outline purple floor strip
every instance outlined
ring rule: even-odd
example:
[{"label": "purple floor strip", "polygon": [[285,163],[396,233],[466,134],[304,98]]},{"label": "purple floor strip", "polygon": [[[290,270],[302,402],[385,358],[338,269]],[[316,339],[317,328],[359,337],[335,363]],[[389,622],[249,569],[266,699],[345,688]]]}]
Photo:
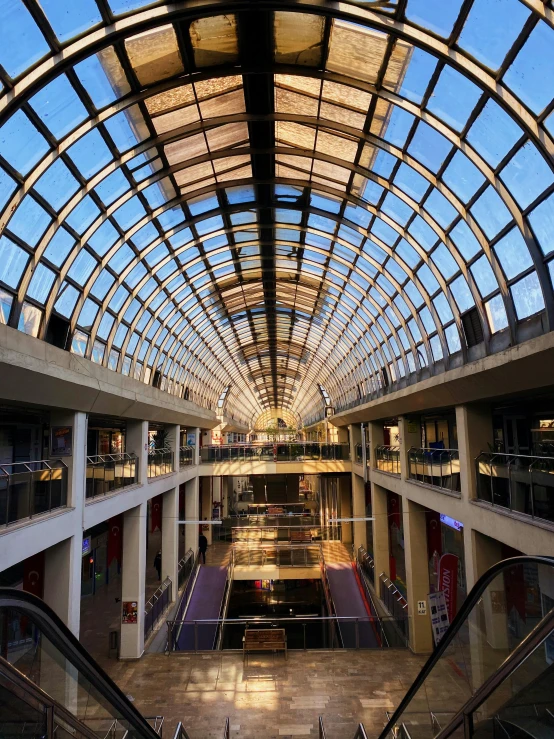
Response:
[{"label": "purple floor strip", "polygon": [[177,644],[178,650],[193,650],[196,644],[199,650],[212,650],[217,627],[213,624],[199,624],[195,627],[191,622],[206,619],[218,619],[227,576],[227,567],[216,567],[201,565],[200,569],[185,618]]},{"label": "purple floor strip", "polygon": [[[348,563],[329,563],[327,567],[327,573],[336,615],[340,617],[356,617],[360,619],[358,623],[359,639],[359,647],[370,648],[380,646],[376,631],[373,626],[368,620],[368,614],[352,566]],[[345,648],[356,648],[356,627],[353,623],[343,623],[339,626]]]}]

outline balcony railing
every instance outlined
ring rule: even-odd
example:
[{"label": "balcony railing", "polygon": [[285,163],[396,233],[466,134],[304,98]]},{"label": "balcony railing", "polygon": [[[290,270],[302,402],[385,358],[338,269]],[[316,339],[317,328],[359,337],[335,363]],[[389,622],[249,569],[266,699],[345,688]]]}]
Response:
[{"label": "balcony railing", "polygon": [[226,461],[260,461],[283,462],[316,460],[321,461],[341,461],[349,459],[349,444],[326,444],[314,442],[295,442],[287,443],[279,442],[274,444],[242,445],[226,445],[206,446],[201,449],[201,462],[210,463]]},{"label": "balcony railing", "polygon": [[148,452],[148,477],[152,478],[171,473],[173,470],[173,459],[174,455],[172,450],[165,448],[160,448],[158,449],[150,449]]},{"label": "balcony railing", "polygon": [[86,498],[91,499],[108,494],[114,491],[126,488],[137,483],[138,479],[138,469],[137,458],[135,454],[119,453],[93,456],[87,457],[86,481]]},{"label": "balcony railing", "polygon": [[320,565],[322,559],[321,544],[279,544],[260,546],[254,544],[240,543],[233,546],[232,555],[233,566],[262,566],[269,565],[279,567],[312,567]]},{"label": "balcony railing", "polygon": [[391,580],[382,572],[379,577],[380,585],[380,596],[382,601],[389,612],[394,618],[398,627],[406,638],[408,637],[408,625],[407,621],[408,611],[408,604],[405,598]]},{"label": "balcony railing", "polygon": [[[363,464],[362,447],[362,443],[356,445],[355,452],[355,461],[359,464]],[[366,459],[368,466],[370,459],[370,445],[366,443]]]},{"label": "balcony railing", "polygon": [[477,499],[499,507],[546,521],[554,522],[554,457],[516,455],[492,452],[483,452],[476,458]]},{"label": "balcony railing", "polygon": [[145,605],[144,624],[144,636],[145,640],[153,630],[172,601],[172,591],[173,589],[171,580],[168,576],[164,581],[157,589]]},{"label": "balcony railing", "polygon": [[192,465],[194,462],[194,447],[190,446],[181,446],[179,450],[179,467],[182,468]]},{"label": "balcony railing", "polygon": [[389,474],[400,475],[400,446],[384,445],[380,445],[375,448],[375,466],[378,470],[389,473]]},{"label": "balcony railing", "polygon": [[178,566],[178,585],[179,591],[185,583],[188,578],[193,570],[195,565],[195,555],[191,548],[185,554],[183,558],[179,561]]},{"label": "balcony railing", "polygon": [[408,462],[409,478],[432,487],[453,492],[460,492],[460,470],[459,453],[457,449],[412,448],[408,452]]},{"label": "balcony railing", "polygon": [[363,570],[367,576],[373,586],[375,585],[375,566],[373,558],[363,547],[359,547],[357,551],[357,560],[360,566]]},{"label": "balcony railing", "polygon": [[6,526],[57,509],[67,507],[68,468],[62,460],[41,460],[32,462],[21,462],[0,465],[0,526]]}]

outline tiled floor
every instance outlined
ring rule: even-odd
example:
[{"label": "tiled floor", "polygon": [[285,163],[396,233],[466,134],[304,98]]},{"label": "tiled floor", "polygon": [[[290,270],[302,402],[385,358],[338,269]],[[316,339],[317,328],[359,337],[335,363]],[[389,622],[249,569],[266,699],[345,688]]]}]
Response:
[{"label": "tiled floor", "polygon": [[298,736],[318,737],[318,716],[323,715],[328,739],[353,739],[358,722],[363,722],[369,737],[377,737],[385,722],[386,714],[398,704],[425,660],[406,651],[390,651],[368,652],[290,652],[286,662],[283,655],[251,656],[247,666],[243,665],[242,655],[232,653],[213,655],[147,655],[137,662],[109,662],[103,664],[124,692],[132,696],[136,706],[146,716],[165,715],[164,736],[172,737],[176,722],[182,721],[191,739],[222,739],[225,719],[230,717],[231,735],[237,739],[269,739]]}]

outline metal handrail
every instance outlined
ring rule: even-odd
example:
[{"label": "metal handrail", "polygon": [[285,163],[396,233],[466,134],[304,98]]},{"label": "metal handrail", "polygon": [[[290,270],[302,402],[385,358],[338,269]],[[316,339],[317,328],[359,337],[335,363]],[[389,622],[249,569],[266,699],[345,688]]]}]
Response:
[{"label": "metal handrail", "polygon": [[488,677],[475,693],[460,710],[448,725],[437,735],[436,739],[447,739],[464,723],[465,717],[473,714],[494,692],[498,687],[508,679],[517,669],[554,631],[554,610],[552,609],[514,650],[494,673]]},{"label": "metal handrail", "polygon": [[179,722],[175,730],[173,739],[190,739],[189,736],[184,728],[182,724],[182,722]]},{"label": "metal handrail", "polygon": [[223,622],[217,631],[217,642],[215,646],[216,650],[220,651],[222,648],[223,635],[224,631],[223,625],[227,614],[232,589],[234,566],[234,559],[232,558],[227,568],[227,573],[226,584],[221,604],[219,615],[219,619]]},{"label": "metal handrail", "polygon": [[[400,475],[400,447],[395,445],[379,445],[375,447],[375,468],[379,471],[387,473],[387,474]],[[393,466],[393,471],[386,470],[379,468],[379,462],[391,462]]]},{"label": "metal handrail", "polygon": [[123,452],[121,453],[105,454],[93,455],[87,456],[87,464],[93,464],[107,462],[129,461],[138,459],[136,453],[129,453]]},{"label": "metal handrail", "polygon": [[[186,466],[194,464],[194,451],[195,447],[189,445],[179,446],[179,466]],[[189,460],[188,453],[190,453],[190,458]]]},{"label": "metal handrail", "polygon": [[[0,469],[4,474],[5,476],[9,476],[23,473],[16,471],[8,471],[4,468],[13,467],[18,467],[22,466],[27,468],[23,471],[27,472],[48,471],[58,469],[61,467],[67,469],[67,465],[63,459],[50,459],[48,460],[24,461],[20,462],[4,463],[0,464]],[[43,465],[43,467],[30,468],[31,465]],[[55,464],[58,466],[51,466]]]},{"label": "metal handrail", "polygon": [[171,577],[167,577],[162,583],[156,590],[145,604],[145,614],[149,612],[153,607],[157,601],[161,598],[164,592],[171,586],[172,582]]},{"label": "metal handrail", "polygon": [[381,733],[377,739],[387,739],[394,726],[399,723],[400,718],[431,672],[450,645],[453,640],[475,606],[481,598],[485,590],[504,569],[510,569],[521,564],[542,564],[554,568],[554,558],[526,555],[510,558],[497,563],[487,570],[479,579],[473,587],[446,632],[421,670],[418,676],[411,686]]},{"label": "metal handrail", "polygon": [[62,655],[90,684],[103,699],[117,711],[121,718],[129,723],[137,737],[144,739],[159,739],[158,735],[121,690],[96,662],[52,609],[38,597],[28,592],[0,586],[0,609],[14,609],[24,614]]},{"label": "metal handrail", "polygon": [[[258,457],[277,462],[297,461],[299,458],[310,457],[312,450],[317,450],[316,459],[320,461],[346,461],[350,459],[350,448],[349,443],[301,442],[269,442],[238,444],[208,445],[201,447],[201,461],[208,464],[216,462],[238,460],[253,461]],[[284,449],[288,449],[288,453],[283,457],[279,452]],[[328,455],[324,454],[325,449],[334,452]],[[341,452],[338,456],[337,449]]]},{"label": "metal handrail", "polygon": [[[443,449],[428,447],[411,447],[408,451],[408,478],[416,481],[434,488],[447,490],[449,489],[453,492],[460,492],[460,485],[459,470],[454,473],[452,462],[459,460],[459,450],[447,448]],[[450,485],[446,487],[442,485],[443,477],[450,477]],[[418,472],[417,465],[422,463],[424,467],[421,473]],[[438,465],[439,469],[439,475],[434,475],[434,468]],[[436,485],[434,481],[435,477],[439,477],[441,484]],[[414,473],[412,469],[412,462],[417,466]],[[431,473],[427,475],[426,468],[431,467]],[[431,481],[426,481],[427,477]],[[419,479],[423,476],[423,480]]]}]

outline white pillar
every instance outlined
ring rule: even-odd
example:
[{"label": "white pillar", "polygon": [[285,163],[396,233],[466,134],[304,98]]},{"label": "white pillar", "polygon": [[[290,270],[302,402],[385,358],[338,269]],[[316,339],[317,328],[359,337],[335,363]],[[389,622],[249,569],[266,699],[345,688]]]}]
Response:
[{"label": "white pillar", "polygon": [[387,577],[390,575],[390,553],[387,503],[387,493],[386,489],[372,482],[372,516],[374,517],[373,526],[373,537],[375,572],[376,584],[380,574],[384,572]]},{"label": "white pillar", "polygon": [[[211,520],[212,516],[212,492],[211,487],[213,478],[207,477],[198,478],[200,481],[202,501],[201,509],[202,513],[202,520],[206,519]],[[212,526],[208,526],[203,532],[207,539],[210,546],[212,543]]]},{"label": "white pillar", "polygon": [[[120,659],[137,659],[141,657],[144,650],[144,619],[145,597],[146,540],[147,503],[143,504],[124,512],[123,541],[122,588],[122,616],[120,650]],[[126,604],[136,604],[136,623],[123,623],[123,614]]]},{"label": "white pillar", "polygon": [[[354,473],[350,478],[345,476],[339,478],[340,512],[341,518],[347,518],[352,517],[352,499],[354,487]],[[352,545],[353,541],[353,527],[351,523],[342,522],[341,527],[341,539],[344,544]]]},{"label": "white pillar", "polygon": [[179,550],[179,488],[175,487],[163,494],[162,525],[162,567],[161,576],[162,582],[168,576],[172,582],[172,600],[176,600],[178,593],[178,572]]},{"label": "white pillar", "polygon": [[485,405],[456,406],[456,423],[459,449],[460,469],[460,483],[462,499],[467,501],[477,497],[475,460],[481,451],[488,451],[489,447],[493,442],[493,427],[490,407]]},{"label": "white pillar", "polygon": [[427,554],[427,533],[425,509],[421,506],[404,497],[403,502],[403,520],[407,590],[410,647],[414,653],[430,653],[433,649],[433,640],[429,609],[428,604],[424,614],[418,614],[418,601],[427,601],[430,588],[429,577],[429,566]]},{"label": "white pillar", "polygon": [[[71,537],[50,548],[45,551],[44,599],[56,612],[74,634],[79,637],[80,619],[82,539],[86,483],[86,470],[87,414],[80,412],[52,412],[51,417],[51,426],[66,426],[72,428],[72,437],[71,456],[62,457],[68,468],[68,481],[67,506],[76,509],[76,518],[80,525],[78,531]],[[56,459],[56,449],[51,449],[51,457]]]},{"label": "white pillar", "polygon": [[368,425],[370,452],[370,468],[376,468],[376,461],[375,448],[380,445],[384,445],[384,437],[383,422],[370,422]]},{"label": "white pillar", "polygon": [[201,430],[202,429],[198,428],[193,429],[195,436],[195,444],[193,454],[193,464],[197,465],[200,464],[200,448]]},{"label": "white pillar", "polygon": [[401,476],[402,479],[409,479],[409,474],[408,453],[411,447],[421,448],[421,433],[419,419],[413,418],[399,417],[398,421],[399,431],[400,458]]},{"label": "white pillar", "polygon": [[136,454],[138,458],[138,480],[140,484],[146,484],[148,473],[148,421],[139,421],[131,422],[127,422],[126,437],[126,452]]},{"label": "white pillar", "polygon": [[179,471],[180,467],[180,425],[172,425],[167,427],[168,431],[167,443],[173,454],[173,471]]},{"label": "white pillar", "polygon": [[[195,477],[185,483],[185,520],[199,521],[199,478]],[[185,551],[192,549],[193,552],[196,552],[198,548],[199,528],[198,524],[185,524]]]},{"label": "white pillar", "polygon": [[[363,478],[356,474],[352,474],[352,509],[354,518],[362,518],[366,516],[365,495],[365,484]],[[367,550],[367,530],[365,521],[355,521],[353,527],[354,545],[356,550],[361,546]]]}]

